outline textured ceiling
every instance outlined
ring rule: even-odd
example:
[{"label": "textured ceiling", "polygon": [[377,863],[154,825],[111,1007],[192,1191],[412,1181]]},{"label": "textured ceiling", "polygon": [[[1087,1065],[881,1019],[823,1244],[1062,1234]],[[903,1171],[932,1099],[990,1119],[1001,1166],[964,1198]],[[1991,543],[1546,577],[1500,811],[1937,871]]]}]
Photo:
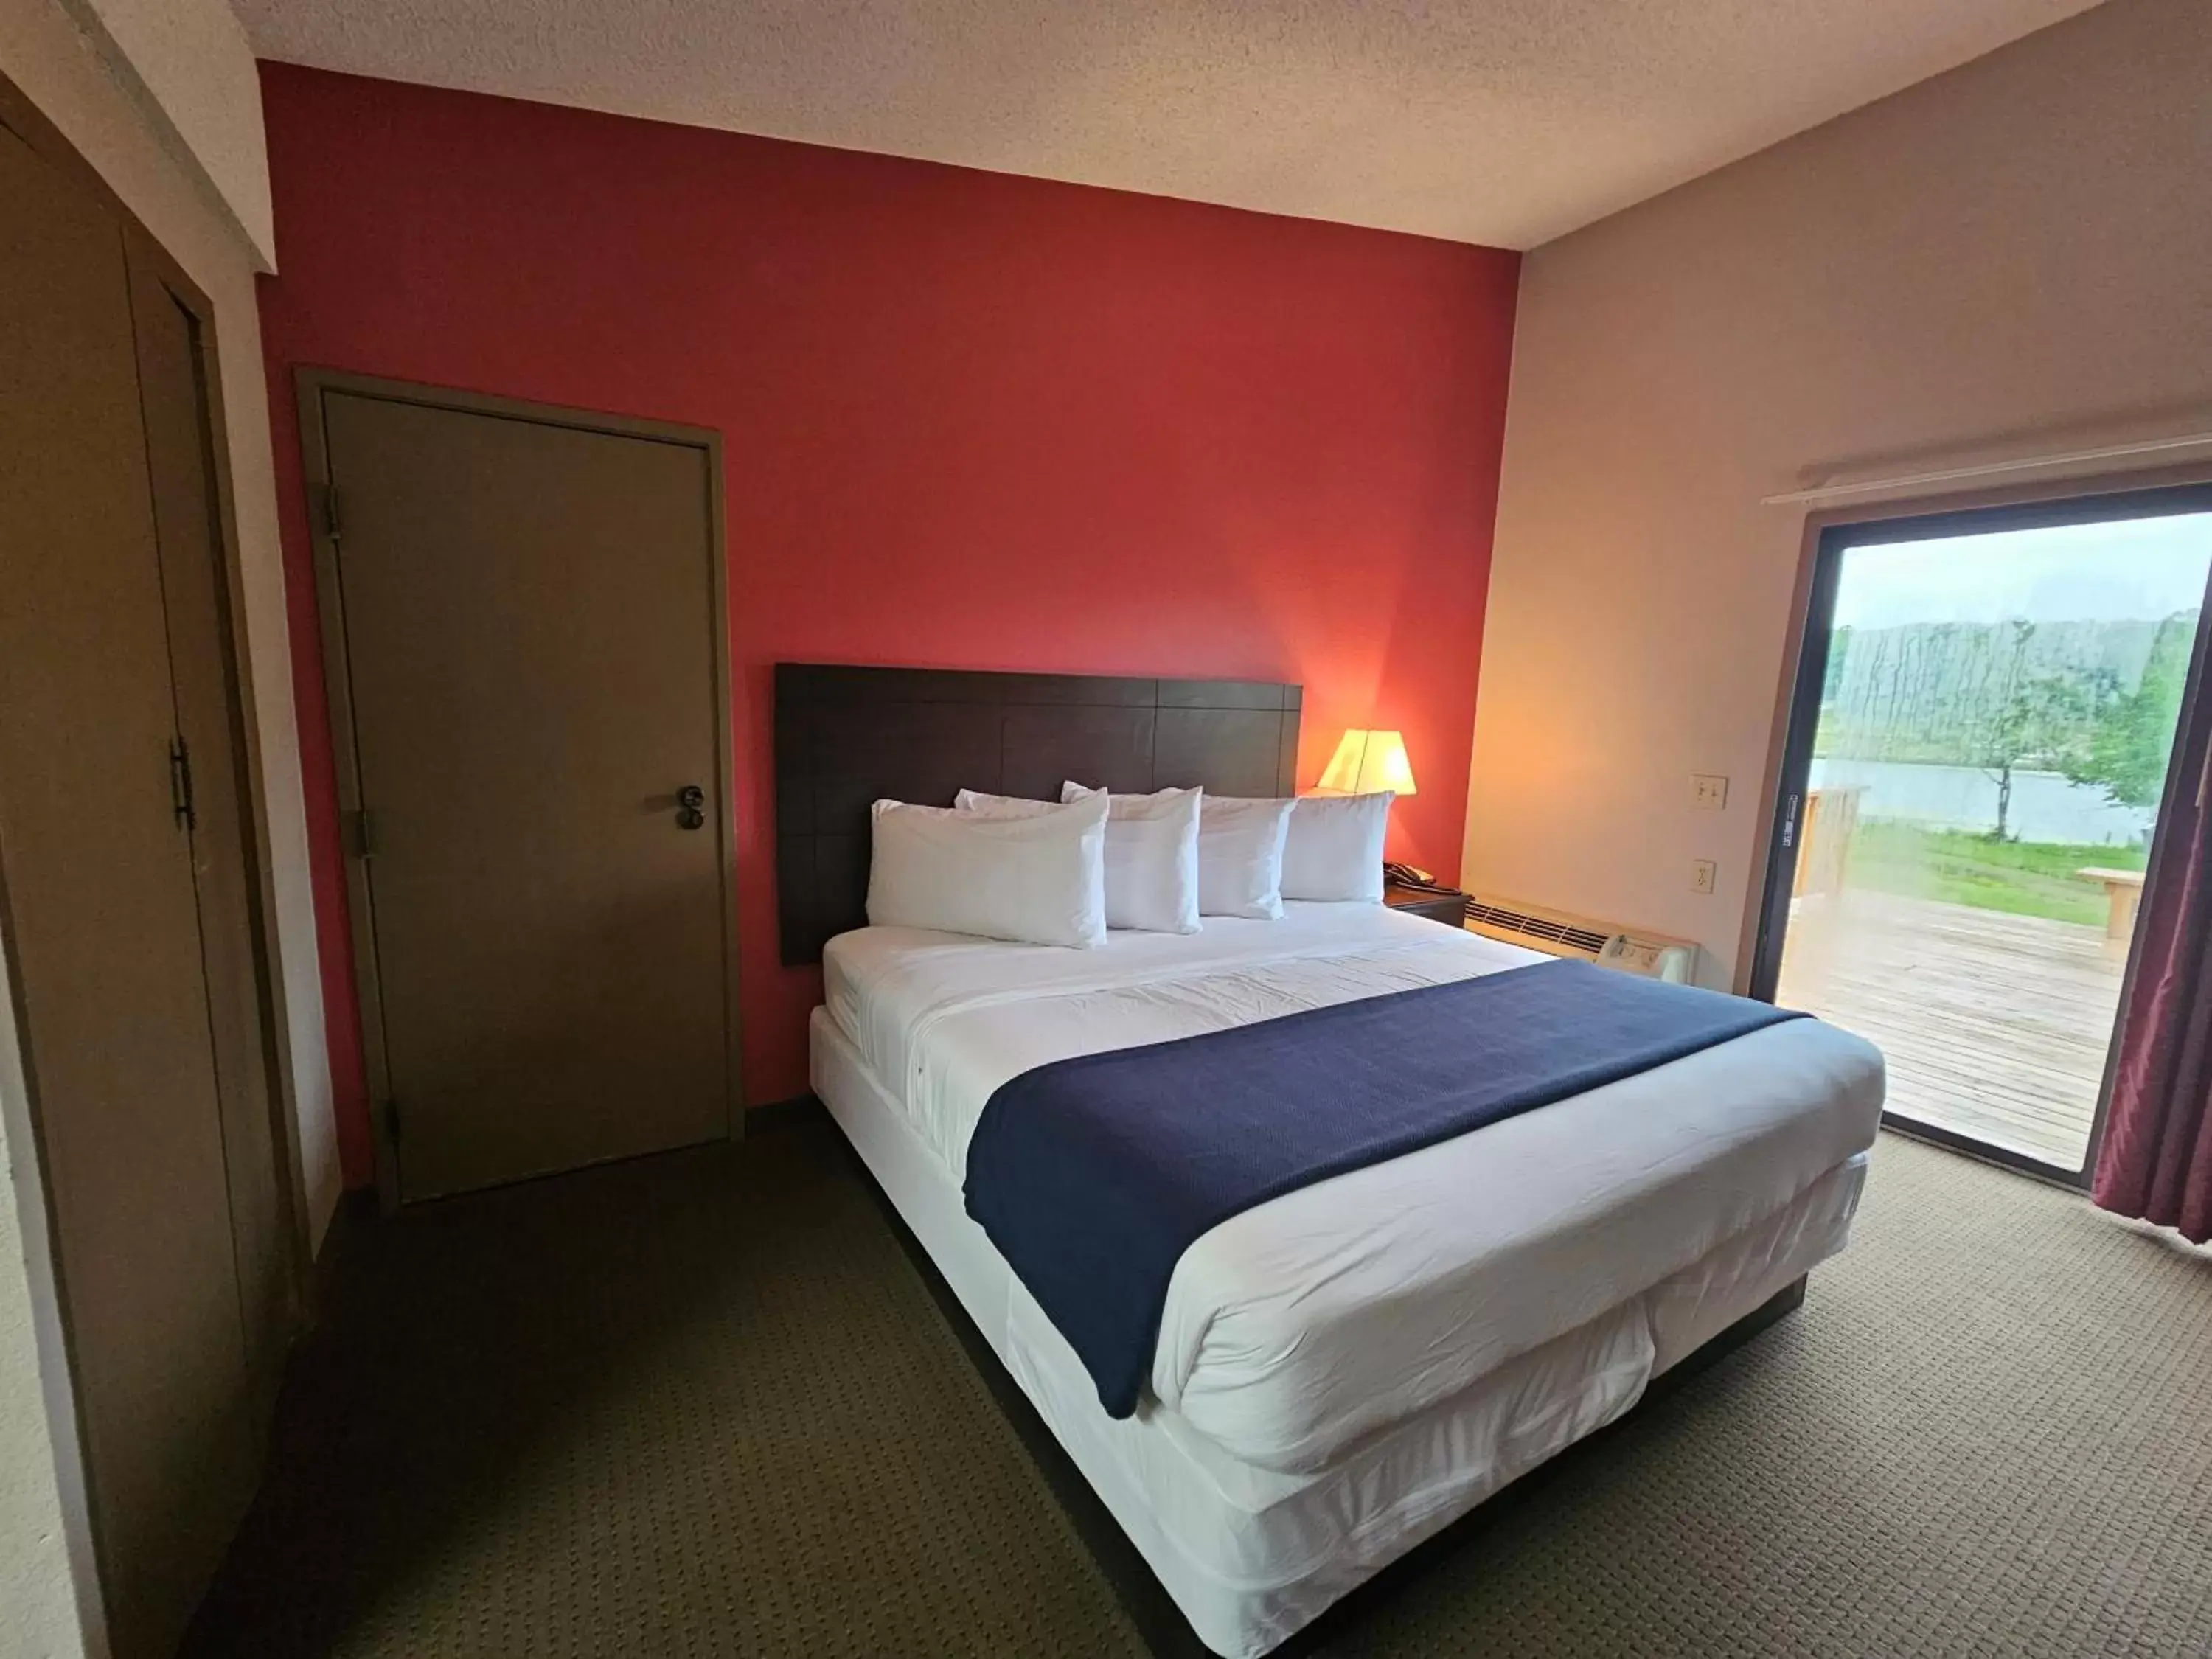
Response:
[{"label": "textured ceiling", "polygon": [[2096,3],[2082,0],[233,0],[258,55],[326,68],[1509,247],[1531,246]]}]

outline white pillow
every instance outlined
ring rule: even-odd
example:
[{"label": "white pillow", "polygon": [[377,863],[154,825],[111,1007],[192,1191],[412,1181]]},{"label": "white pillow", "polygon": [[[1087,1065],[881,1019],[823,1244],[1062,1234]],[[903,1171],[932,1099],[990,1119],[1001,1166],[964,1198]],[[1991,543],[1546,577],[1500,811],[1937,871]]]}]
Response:
[{"label": "white pillow", "polygon": [[1020,797],[1011,797],[962,788],[957,792],[954,805],[955,810],[1001,818],[1032,817],[1057,810],[1060,803]]},{"label": "white pillow", "polygon": [[1312,796],[1297,798],[1290,818],[1282,860],[1281,892],[1285,899],[1381,902],[1383,895],[1382,858],[1393,792],[1343,796]]},{"label": "white pillow", "polygon": [[1037,944],[1090,947],[1104,944],[1103,857],[1107,805],[1103,800],[1042,808],[1032,816],[1001,817],[878,799],[872,806],[872,850],[866,908],[870,925],[914,927]]},{"label": "white pillow", "polygon": [[[1163,790],[1146,795],[1110,794],[1105,845],[1105,908],[1109,927],[1194,934],[1200,930],[1199,845],[1202,792],[1194,788]],[[1070,781],[1063,783],[1063,801],[1073,802],[1107,793]]]},{"label": "white pillow", "polygon": [[1202,800],[1198,844],[1200,910],[1205,915],[1275,920],[1282,917],[1281,877],[1285,832],[1296,801],[1287,798],[1234,798],[1207,794]]}]

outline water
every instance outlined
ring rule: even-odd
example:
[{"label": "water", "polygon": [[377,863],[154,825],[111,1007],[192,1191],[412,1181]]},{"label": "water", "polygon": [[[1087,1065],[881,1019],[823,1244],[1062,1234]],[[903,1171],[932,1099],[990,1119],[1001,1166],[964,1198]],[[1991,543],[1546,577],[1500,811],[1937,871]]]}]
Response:
[{"label": "water", "polygon": [[[1815,758],[1810,773],[1813,787],[1862,786],[1869,791],[1860,800],[1860,816],[1912,821],[1936,827],[1987,831],[1996,825],[1998,786],[1991,774],[1973,767]],[[2015,772],[2007,832],[2023,841],[2131,846],[2147,841],[2155,819],[2155,810],[2114,805],[2099,787],[2074,784],[2058,773]]]}]

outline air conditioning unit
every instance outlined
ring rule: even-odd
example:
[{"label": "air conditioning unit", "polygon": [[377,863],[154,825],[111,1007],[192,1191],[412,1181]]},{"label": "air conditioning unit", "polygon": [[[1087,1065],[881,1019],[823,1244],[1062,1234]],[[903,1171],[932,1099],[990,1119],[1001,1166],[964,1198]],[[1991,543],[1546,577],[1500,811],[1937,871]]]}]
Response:
[{"label": "air conditioning unit", "polygon": [[1573,957],[1604,966],[1674,983],[1695,983],[1700,947],[1696,943],[1642,931],[1622,928],[1595,920],[1516,901],[1477,895],[1470,896],[1467,908],[1467,927],[1487,937],[1561,957]]}]

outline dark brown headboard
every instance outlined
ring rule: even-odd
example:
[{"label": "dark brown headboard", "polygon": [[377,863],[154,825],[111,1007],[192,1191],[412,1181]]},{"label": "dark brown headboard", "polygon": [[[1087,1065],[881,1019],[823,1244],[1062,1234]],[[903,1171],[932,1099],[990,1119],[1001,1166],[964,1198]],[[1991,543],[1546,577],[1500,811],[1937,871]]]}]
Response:
[{"label": "dark brown headboard", "polygon": [[775,665],[775,770],[781,958],[787,965],[816,963],[828,938],[863,924],[871,848],[869,805],[880,797],[946,806],[960,787],[1055,800],[1067,778],[1128,793],[1196,786],[1226,795],[1279,796],[1293,793],[1302,696],[1300,686],[1260,683],[878,668],[785,663]]}]

